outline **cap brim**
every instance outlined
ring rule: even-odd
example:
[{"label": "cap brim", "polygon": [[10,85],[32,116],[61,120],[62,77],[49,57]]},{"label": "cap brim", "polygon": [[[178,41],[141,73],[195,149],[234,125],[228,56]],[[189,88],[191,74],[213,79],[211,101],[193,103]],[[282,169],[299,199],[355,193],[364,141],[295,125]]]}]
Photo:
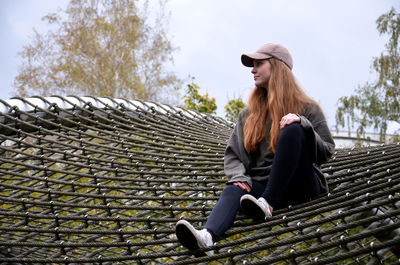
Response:
[{"label": "cap brim", "polygon": [[260,53],[251,53],[247,54],[242,54],[241,59],[241,61],[243,65],[248,67],[252,67],[254,66],[253,61],[256,60],[260,60],[272,58],[272,56]]}]

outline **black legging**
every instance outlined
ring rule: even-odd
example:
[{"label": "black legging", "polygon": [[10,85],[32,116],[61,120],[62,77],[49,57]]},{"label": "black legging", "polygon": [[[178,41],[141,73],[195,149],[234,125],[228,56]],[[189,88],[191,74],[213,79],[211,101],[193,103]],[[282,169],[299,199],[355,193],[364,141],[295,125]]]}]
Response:
[{"label": "black legging", "polygon": [[[307,201],[320,194],[320,187],[317,175],[314,173],[310,153],[309,146],[306,135],[303,128],[299,123],[294,123],[282,129],[278,140],[277,147],[272,166],[268,182],[252,181],[252,189],[249,193],[257,198],[264,197],[273,208],[277,209],[300,203]],[[214,241],[220,240],[222,236],[232,225],[236,215],[240,207],[240,197],[248,193],[235,185],[228,185],[221,193],[220,198],[210,214],[205,227],[213,236]]]}]

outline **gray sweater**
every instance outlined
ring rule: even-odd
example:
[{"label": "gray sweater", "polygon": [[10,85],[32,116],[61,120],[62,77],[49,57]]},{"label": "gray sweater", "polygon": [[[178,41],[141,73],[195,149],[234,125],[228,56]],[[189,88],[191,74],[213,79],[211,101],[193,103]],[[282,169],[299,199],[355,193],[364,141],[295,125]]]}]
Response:
[{"label": "gray sweater", "polygon": [[[224,158],[224,169],[225,173],[228,178],[228,183],[237,182],[246,182],[252,187],[252,180],[260,181],[264,181],[268,179],[270,172],[274,155],[269,149],[269,133],[272,121],[270,117],[267,118],[267,134],[265,138],[259,145],[259,150],[250,154],[245,149],[243,143],[243,126],[248,114],[248,110],[246,109],[240,113],[239,119],[228,142]],[[319,176],[321,186],[323,193],[328,191],[325,177],[318,167],[330,158],[333,152],[335,145],[327,125],[326,120],[320,107],[315,105],[307,105],[304,110],[300,115],[300,123],[308,135],[312,145],[312,159],[315,173]]]}]

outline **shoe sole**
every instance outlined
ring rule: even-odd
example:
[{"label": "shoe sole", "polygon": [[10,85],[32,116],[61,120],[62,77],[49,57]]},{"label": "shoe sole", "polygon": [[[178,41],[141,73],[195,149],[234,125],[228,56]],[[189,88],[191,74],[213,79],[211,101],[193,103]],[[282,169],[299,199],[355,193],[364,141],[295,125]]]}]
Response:
[{"label": "shoe sole", "polygon": [[[200,245],[199,247],[196,237],[194,235],[194,231],[192,231],[189,227],[184,224],[178,224],[176,227],[176,235],[179,241],[183,246],[192,251],[196,251],[200,249]],[[194,253],[195,256],[198,257],[206,256],[207,255],[203,252],[198,252]]]},{"label": "shoe sole", "polygon": [[247,216],[252,218],[255,220],[264,220],[265,218],[265,213],[252,201],[248,199],[246,199],[241,201],[241,206],[242,210]]}]

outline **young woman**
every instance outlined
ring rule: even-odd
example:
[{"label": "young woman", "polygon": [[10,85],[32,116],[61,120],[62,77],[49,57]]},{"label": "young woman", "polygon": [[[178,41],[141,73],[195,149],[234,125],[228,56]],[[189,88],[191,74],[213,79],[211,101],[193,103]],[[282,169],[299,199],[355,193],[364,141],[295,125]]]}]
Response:
[{"label": "young woman", "polygon": [[[222,237],[226,230],[232,226],[237,212],[240,210],[253,219],[264,219],[272,216],[273,210],[308,201],[328,191],[325,178],[318,167],[330,158],[334,149],[334,142],[332,138],[322,111],[318,103],[308,96],[297,83],[292,72],[293,62],[289,51],[281,45],[268,43],[262,46],[254,53],[244,54],[240,57],[244,66],[251,67],[254,78],[255,87],[248,100],[248,106],[241,114],[227,145],[224,160],[224,171],[228,178],[228,182],[219,199],[209,216],[204,229],[198,230],[185,220],[178,221],[176,225],[176,235],[181,244],[191,250],[211,246]],[[204,254],[211,255],[213,251],[209,251]]]}]

